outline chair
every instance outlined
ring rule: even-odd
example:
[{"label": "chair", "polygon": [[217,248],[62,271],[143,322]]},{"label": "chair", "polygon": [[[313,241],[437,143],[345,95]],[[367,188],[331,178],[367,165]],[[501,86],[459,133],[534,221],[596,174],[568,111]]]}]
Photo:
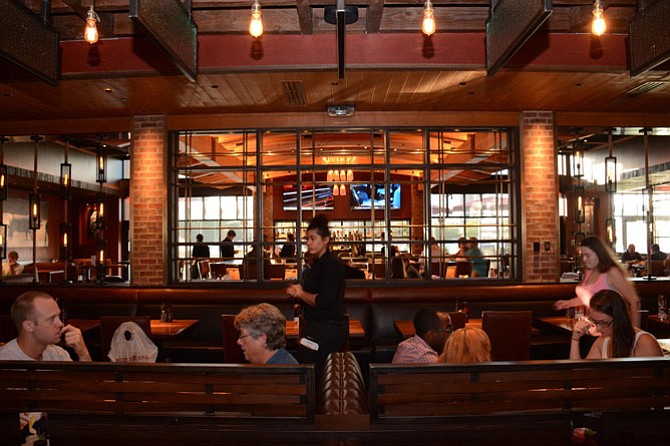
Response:
[{"label": "chair", "polygon": [[221,326],[223,349],[223,363],[248,363],[241,348],[237,343],[239,333],[234,324],[235,315],[226,314],[222,314],[220,318],[221,322]]},{"label": "chair", "polygon": [[281,263],[275,264],[266,261],[264,264],[264,269],[265,269],[264,273],[266,279],[280,279],[284,281],[286,268],[286,264]]},{"label": "chair", "polygon": [[447,313],[450,317],[453,330],[464,328],[467,322],[466,312],[459,311],[457,312],[449,312]]},{"label": "chair", "polygon": [[493,361],[505,361],[528,360],[530,357],[530,348],[532,315],[532,311],[482,311],[482,328],[488,335],[491,342],[491,356]]},{"label": "chair", "polygon": [[659,277],[666,276],[667,274],[664,265],[664,261],[662,260],[651,260],[650,263],[650,267],[651,275],[654,276]]},{"label": "chair", "polygon": [[222,279],[227,273],[227,266],[225,263],[217,262],[213,262],[209,264],[210,268],[211,276],[216,279]]},{"label": "chair", "polygon": [[151,317],[147,315],[148,316],[100,316],[101,330],[102,354],[105,359],[111,347],[111,341],[118,326],[125,322],[131,321],[137,323],[151,339]]},{"label": "chair", "polygon": [[472,275],[472,264],[468,261],[458,261],[456,264],[455,273],[455,277],[458,278],[464,276],[471,277]]}]

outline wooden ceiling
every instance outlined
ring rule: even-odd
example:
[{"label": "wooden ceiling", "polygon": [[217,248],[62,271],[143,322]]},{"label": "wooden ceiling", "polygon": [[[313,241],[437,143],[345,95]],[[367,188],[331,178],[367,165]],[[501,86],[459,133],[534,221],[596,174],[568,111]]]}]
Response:
[{"label": "wooden ceiling", "polygon": [[[347,26],[347,68],[344,79],[337,79],[335,26],[324,22],[324,5],[333,5],[335,0],[261,0],[265,34],[256,41],[247,32],[251,0],[193,0],[193,18],[199,33],[199,73],[195,84],[179,73],[155,46],[144,40],[128,16],[128,0],[96,0],[94,9],[100,14],[101,41],[92,47],[82,42],[83,19],[90,3],[85,0],[51,0],[51,20],[61,38],[62,76],[56,87],[30,77],[5,62],[0,65],[0,133],[26,128],[15,123],[58,119],[119,118],[140,114],[186,115],[256,113],[324,113],[329,104],[354,104],[357,112],[504,112],[526,110],[553,110],[559,112],[668,113],[670,72],[664,66],[632,78],[627,69],[626,34],[638,7],[638,0],[603,0],[609,33],[600,40],[589,37],[593,0],[554,0],[554,11],[546,23],[505,68],[490,78],[485,74],[485,24],[491,9],[491,0],[435,0],[437,33],[426,39],[420,32],[423,2],[419,0],[358,0],[359,21]],[[21,0],[37,14],[45,2],[38,0]],[[634,89],[656,81],[656,88],[636,95]]]}]

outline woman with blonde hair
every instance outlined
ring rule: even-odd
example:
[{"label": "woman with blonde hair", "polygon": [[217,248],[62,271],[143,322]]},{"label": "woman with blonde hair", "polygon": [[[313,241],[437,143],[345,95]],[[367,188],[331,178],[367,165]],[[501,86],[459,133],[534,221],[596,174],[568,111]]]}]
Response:
[{"label": "woman with blonde hair", "polygon": [[462,328],[453,332],[446,341],[443,352],[438,359],[438,363],[466,363],[487,362],[491,362],[491,345],[488,335],[482,329],[476,328]]}]

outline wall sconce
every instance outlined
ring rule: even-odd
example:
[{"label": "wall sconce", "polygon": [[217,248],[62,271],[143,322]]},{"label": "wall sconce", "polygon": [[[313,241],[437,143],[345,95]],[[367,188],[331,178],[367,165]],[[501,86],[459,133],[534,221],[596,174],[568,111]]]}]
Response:
[{"label": "wall sconce", "polygon": [[62,195],[64,200],[69,200],[71,197],[71,175],[72,167],[70,163],[61,163],[60,170],[60,182],[62,190]]},{"label": "wall sconce", "polygon": [[353,182],[354,175],[352,170],[348,170],[346,174],[346,181],[349,182]]},{"label": "wall sconce", "polygon": [[595,0],[593,10],[592,34],[596,36],[602,36],[606,32],[607,26],[603,15],[603,11],[602,7],[601,0]]},{"label": "wall sconce", "polygon": [[0,201],[7,200],[8,196],[8,167],[4,164],[0,164]]},{"label": "wall sconce", "polygon": [[575,210],[575,223],[578,224],[585,223],[584,201],[585,199],[584,195],[585,193],[584,187],[580,185],[581,186],[576,186],[574,190],[576,203]]},{"label": "wall sconce", "polygon": [[261,15],[260,5],[258,0],[254,0],[251,10],[251,18],[249,27],[249,31],[250,35],[256,38],[260,37],[263,33],[263,25]]},{"label": "wall sconce", "polygon": [[339,187],[336,183],[334,186],[333,184],[332,195],[335,196],[339,196]]},{"label": "wall sconce", "polygon": [[342,196],[346,196],[346,189],[344,184],[340,184],[339,189],[339,195]]},{"label": "wall sconce", "polygon": [[605,220],[606,232],[606,240],[608,244],[613,245],[616,241],[616,223],[615,219],[610,217]]},{"label": "wall sconce", "polygon": [[424,7],[424,12],[422,26],[422,30],[425,35],[428,36],[432,35],[436,29],[436,25],[434,15],[434,11],[432,3],[430,0],[426,0]]},{"label": "wall sconce", "polygon": [[90,8],[87,14],[86,23],[84,33],[84,38],[87,43],[92,44],[97,43],[99,36],[96,23],[100,21],[99,17],[94,10],[94,2],[95,1],[91,0]]},{"label": "wall sconce", "polygon": [[34,193],[29,195],[29,229],[36,230],[40,229],[40,198],[39,194]]},{"label": "wall sconce", "polygon": [[617,158],[612,156],[605,157],[605,182],[605,189],[607,193],[617,193]]},{"label": "wall sconce", "polygon": [[99,282],[103,281],[106,275],[107,241],[103,239],[99,239],[96,243],[96,257],[95,255],[96,263],[96,277]]},{"label": "wall sconce", "polygon": [[96,158],[97,174],[96,179],[98,183],[105,183],[107,180],[107,155],[106,144],[98,144],[96,151]]},{"label": "wall sconce", "polygon": [[67,260],[70,258],[71,246],[71,226],[67,223],[61,223],[59,227],[59,234],[60,256],[61,260]]},{"label": "wall sconce", "polygon": [[581,148],[581,142],[577,141],[574,144],[574,148],[572,156],[573,165],[572,166],[572,173],[573,177],[577,177],[578,178],[584,176],[584,166],[583,168],[584,160],[584,154]]},{"label": "wall sconce", "polygon": [[107,219],[106,214],[107,210],[106,201],[106,194],[98,194],[96,199],[97,217],[95,225],[96,229],[103,230],[103,231],[107,229]]},{"label": "wall sconce", "polygon": [[7,232],[7,225],[3,224],[0,224],[0,260],[6,259]]}]

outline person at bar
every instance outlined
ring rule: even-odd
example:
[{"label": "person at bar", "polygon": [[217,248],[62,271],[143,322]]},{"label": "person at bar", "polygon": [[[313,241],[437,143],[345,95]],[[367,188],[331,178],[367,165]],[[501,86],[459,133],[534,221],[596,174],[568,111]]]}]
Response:
[{"label": "person at bar", "polygon": [[296,249],[295,242],[295,235],[292,233],[287,233],[287,241],[282,247],[279,256],[286,259],[291,259],[295,258],[295,253]]},{"label": "person at bar", "polygon": [[476,237],[470,237],[468,244],[468,249],[465,254],[472,264],[472,277],[487,277],[488,274],[486,260],[484,257],[484,255],[478,246],[478,241]]},{"label": "person at bar", "polygon": [[452,328],[451,319],[447,313],[441,312],[428,308],[423,308],[416,313],[413,320],[415,331],[415,335],[405,340],[398,344],[396,351],[392,360],[392,364],[425,364],[436,363],[445,345],[445,341],[451,332]]},{"label": "person at bar", "polygon": [[72,325],[64,325],[60,318],[60,310],[56,301],[51,295],[40,291],[28,291],[18,296],[12,305],[10,310],[11,318],[17,329],[19,335],[0,349],[0,360],[70,361],[73,361],[67,350],[57,345],[62,342],[67,346],[73,349],[80,362],[91,362],[91,357],[80,330]]},{"label": "person at bar", "polygon": [[629,244],[627,250],[622,254],[621,259],[622,262],[629,265],[641,263],[643,261],[642,257],[640,253],[636,251],[636,246],[633,244]]},{"label": "person at bar", "polygon": [[235,317],[234,326],[240,333],[237,342],[240,346],[246,359],[253,364],[266,364],[270,365],[285,364],[298,364],[298,360],[286,350],[286,319],[278,308],[268,303],[263,303],[245,308]]},{"label": "person at bar", "polygon": [[204,243],[204,236],[201,234],[196,234],[196,242],[193,247],[192,253],[192,257],[197,258],[210,258],[210,253],[208,245]]},{"label": "person at bar", "polygon": [[486,332],[478,328],[472,327],[470,328],[461,328],[453,332],[446,341],[443,352],[438,359],[437,363],[450,363],[455,364],[466,363],[491,362],[491,345],[490,340]]},{"label": "person at bar", "polygon": [[2,264],[2,277],[7,277],[22,274],[24,270],[24,266],[18,263],[19,254],[15,251],[11,251],[7,253],[7,262]]},{"label": "person at bar", "polygon": [[234,259],[234,245],[233,243],[237,233],[233,230],[229,230],[226,237],[222,241],[220,245],[220,254],[222,259],[225,260]]},{"label": "person at bar", "polygon": [[320,214],[315,216],[308,226],[306,232],[308,253],[314,258],[309,273],[303,275],[303,283],[290,285],[286,291],[289,296],[303,302],[302,309],[306,324],[304,328],[305,337],[309,342],[301,342],[301,362],[314,363],[318,373],[329,353],[340,351],[346,345],[349,329],[345,313],[343,296],[346,273],[344,265],[329,249],[331,235],[327,219],[324,215]]},{"label": "person at bar", "polygon": [[605,289],[599,291],[592,296],[590,302],[590,316],[579,320],[574,325],[572,335],[570,354],[570,359],[581,359],[579,344],[582,337],[595,331],[600,335],[590,348],[586,359],[598,359],[636,357],[650,357],[663,356],[662,350],[653,335],[633,326],[627,304],[620,294],[612,290]]}]

